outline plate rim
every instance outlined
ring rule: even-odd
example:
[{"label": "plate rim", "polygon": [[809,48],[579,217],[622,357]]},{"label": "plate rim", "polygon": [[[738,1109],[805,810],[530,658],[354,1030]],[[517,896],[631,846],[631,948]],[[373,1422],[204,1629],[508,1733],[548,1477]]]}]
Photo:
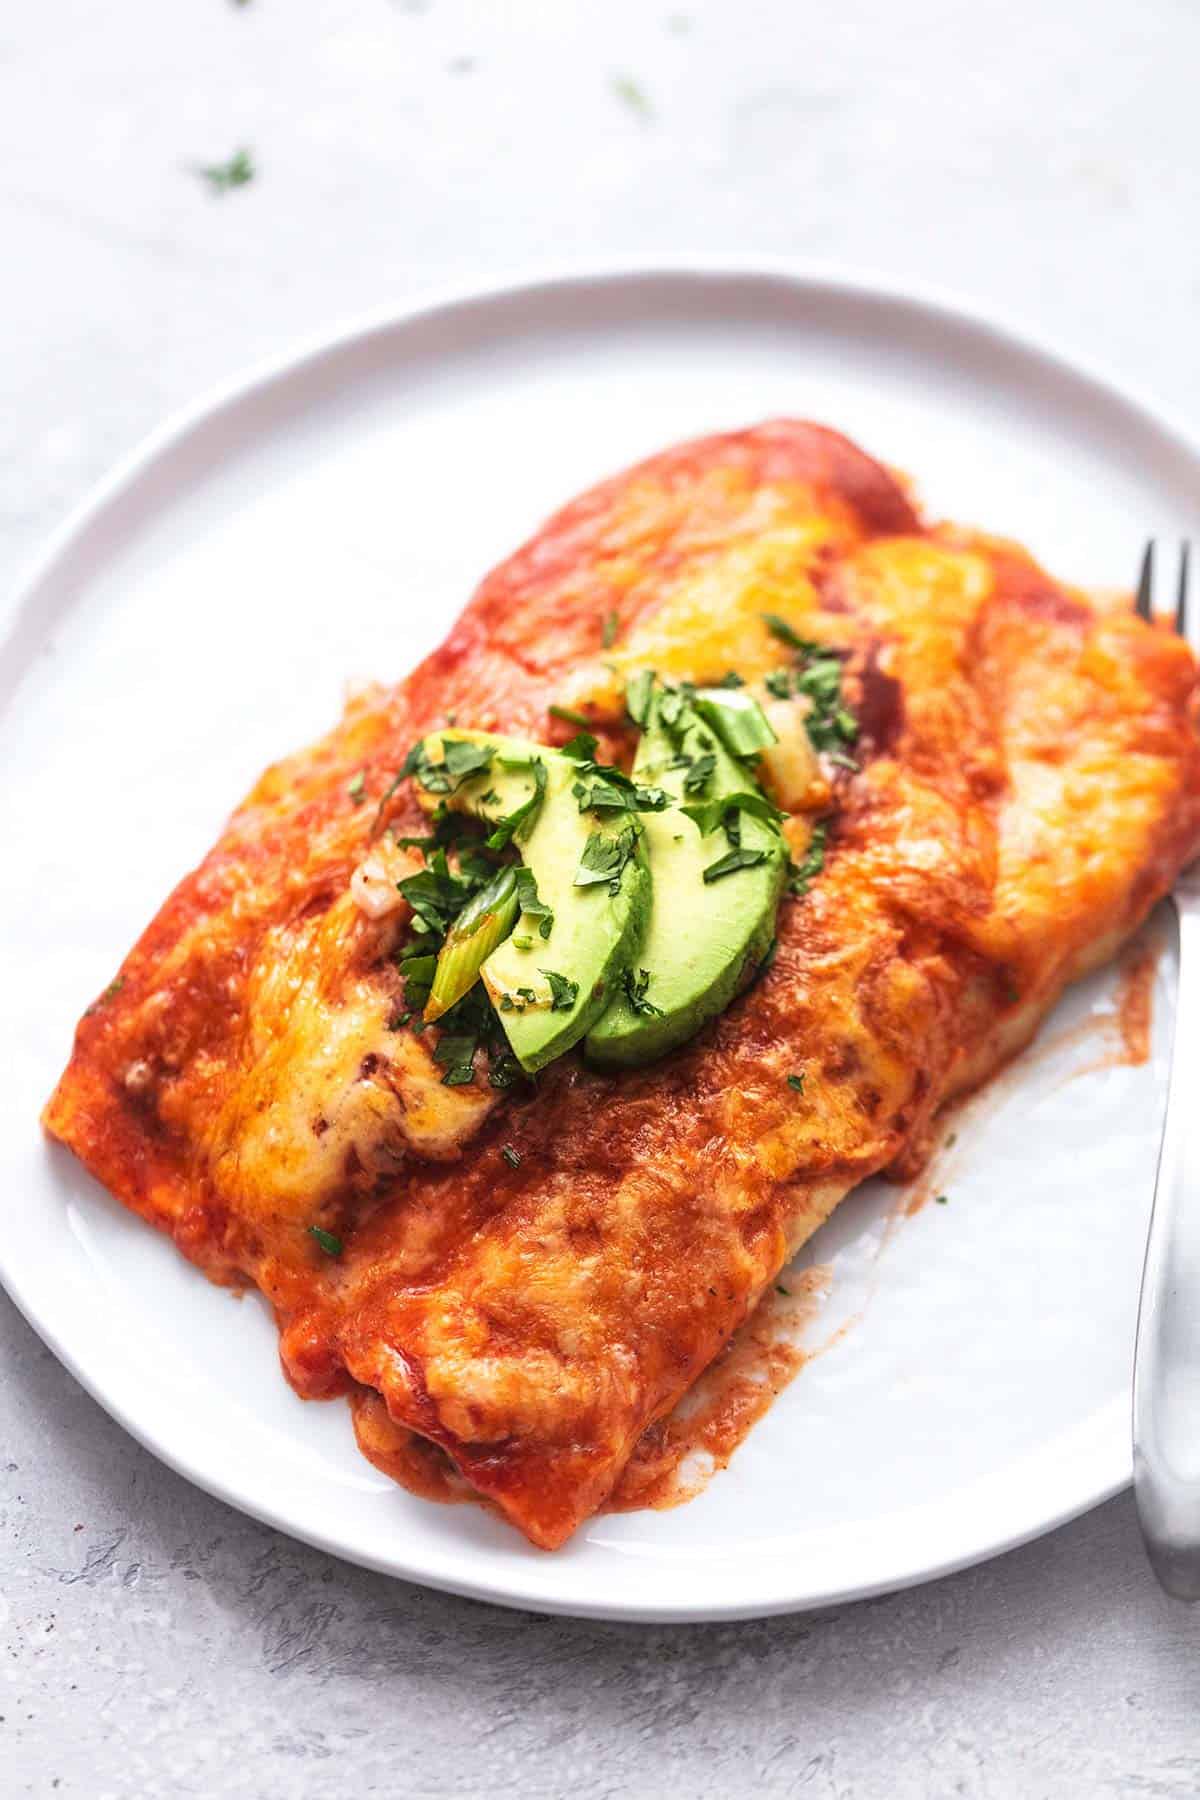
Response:
[{"label": "plate rim", "polygon": [[[134,499],[142,479],[209,425],[280,386],[379,337],[461,309],[551,298],[569,306],[572,294],[668,282],[730,282],[756,289],[769,284],[824,303],[869,301],[941,321],[1005,356],[1068,379],[1080,390],[1122,410],[1200,472],[1200,439],[1159,401],[1135,385],[1112,377],[1040,333],[945,289],[881,276],[854,267],[784,258],[682,255],[641,262],[613,259],[581,266],[529,264],[482,284],[468,280],[422,289],[403,305],[378,307],[309,335],[214,386],[147,433],[78,501],[19,571],[0,630],[0,712],[7,711],[25,668],[24,638],[46,626],[39,601],[126,500]],[[284,1517],[274,1505],[240,1491],[237,1482],[212,1472],[139,1421],[120,1396],[111,1394],[27,1292],[4,1235],[0,1233],[0,1282],[33,1330],[101,1408],[150,1453],[206,1493],[298,1541],[393,1578],[509,1608],[576,1617],[660,1624],[718,1622],[817,1609],[895,1592],[991,1559],[1065,1524],[1120,1492],[1131,1480],[1131,1453],[1084,1497],[1060,1501],[1035,1522],[989,1536],[987,1544],[933,1559],[884,1578],[749,1601],[710,1598],[699,1604],[615,1605],[569,1593],[558,1596],[532,1592],[523,1582],[524,1559],[514,1557],[506,1580],[434,1573],[400,1554],[387,1560]]]}]

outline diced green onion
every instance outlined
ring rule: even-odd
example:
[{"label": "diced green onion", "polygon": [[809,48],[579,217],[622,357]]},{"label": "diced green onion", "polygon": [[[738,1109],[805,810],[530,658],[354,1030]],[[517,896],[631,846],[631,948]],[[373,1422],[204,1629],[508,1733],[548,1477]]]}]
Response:
[{"label": "diced green onion", "polygon": [[513,929],[520,907],[516,866],[504,868],[468,902],[451,925],[439,953],[429,996],[424,1011],[426,1021],[436,1020],[467,993],[477,980],[482,964]]},{"label": "diced green onion", "polygon": [[778,739],[758,702],[744,690],[707,688],[698,690],[694,702],[695,709],[717,733],[728,750],[738,757],[751,756],[776,743]]}]

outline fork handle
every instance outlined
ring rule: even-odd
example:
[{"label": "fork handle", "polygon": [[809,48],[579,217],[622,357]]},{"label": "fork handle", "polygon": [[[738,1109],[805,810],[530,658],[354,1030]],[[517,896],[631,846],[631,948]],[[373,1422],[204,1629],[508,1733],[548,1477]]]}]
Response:
[{"label": "fork handle", "polygon": [[1134,1488],[1140,1524],[1151,1564],[1163,1588],[1178,1599],[1200,1600],[1200,902],[1175,896],[1179,920],[1179,967],[1174,1046],[1139,1308],[1133,1395],[1133,1450]]}]

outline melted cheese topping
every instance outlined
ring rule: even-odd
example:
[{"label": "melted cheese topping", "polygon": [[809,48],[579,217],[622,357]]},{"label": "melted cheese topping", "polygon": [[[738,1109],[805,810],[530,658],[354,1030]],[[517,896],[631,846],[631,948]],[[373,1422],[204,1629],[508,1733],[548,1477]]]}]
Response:
[{"label": "melted cheese topping", "polygon": [[455,1157],[496,1103],[496,1091],[473,1086],[447,1087],[423,1039],[389,1028],[396,1004],[374,975],[353,973],[359,926],[356,903],[347,895],[320,917],[268,931],[246,987],[248,1031],[242,1077],[214,1121],[209,1146],[217,1179],[235,1187],[247,1212],[277,1218],[284,1213],[302,1222],[314,1216],[323,1201],[349,1184],[362,1187],[400,1171],[409,1152],[434,1160]]},{"label": "melted cheese topping", "polygon": [[[676,1405],[757,1303],[783,1261],[854,1184],[878,1169],[920,1163],[939,1104],[1022,1042],[1068,980],[1132,931],[1200,843],[1200,746],[1193,721],[1197,671],[1185,644],[1126,615],[1095,611],[1008,544],[922,527],[901,484],[834,433],[786,421],[674,449],[574,502],[486,581],[443,647],[399,687],[358,698],[330,738],[269,770],[204,864],[173,893],[125,963],[120,984],[88,1009],[46,1122],[101,1178],[219,1280],[256,1280],[277,1310],[285,1369],[303,1394],[329,1394],[353,1380],[379,1393],[393,1425],[447,1451],[461,1477],[541,1546],[559,1545],[611,1492],[641,1433]],[[775,962],[721,1017],[657,1066],[602,1077],[570,1054],[512,1092],[442,1085],[435,1038],[397,1026],[401,984],[392,955],[404,925],[374,833],[376,813],[408,835],[420,816],[409,792],[386,798],[409,745],[447,722],[542,739],[559,729],[546,709],[575,695],[610,709],[616,747],[624,675],[641,666],[705,682],[733,668],[752,680],[788,660],[762,613],[845,652],[845,691],[861,722],[857,770],[819,800],[796,733],[772,776],[796,805],[829,806],[825,866],[806,896],[782,903]],[[788,822],[792,853],[802,855],[815,812]],[[342,1241],[337,1255],[312,1240],[312,1223]],[[363,771],[361,807],[346,791]]]}]

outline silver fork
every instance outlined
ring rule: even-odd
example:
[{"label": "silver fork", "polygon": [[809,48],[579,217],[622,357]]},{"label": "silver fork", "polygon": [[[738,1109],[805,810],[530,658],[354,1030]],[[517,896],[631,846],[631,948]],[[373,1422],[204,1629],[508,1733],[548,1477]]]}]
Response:
[{"label": "silver fork", "polygon": [[[1189,1601],[1200,1599],[1200,1116],[1200,866],[1199,862],[1179,876],[1172,896],[1179,920],[1179,968],[1173,1051],[1139,1308],[1133,1391],[1133,1473],[1138,1516],[1149,1560],[1162,1587],[1172,1596]],[[1200,654],[1200,605],[1189,593],[1189,546],[1182,546],[1174,598],[1174,628]],[[1155,615],[1155,544],[1146,545],[1135,608],[1147,621]]]}]

